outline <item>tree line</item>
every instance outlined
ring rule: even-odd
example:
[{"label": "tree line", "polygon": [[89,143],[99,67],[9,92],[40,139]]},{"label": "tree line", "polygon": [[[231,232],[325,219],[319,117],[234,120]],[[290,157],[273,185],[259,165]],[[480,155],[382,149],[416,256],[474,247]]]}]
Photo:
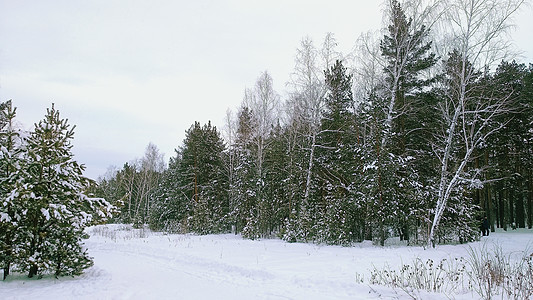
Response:
[{"label": "tree line", "polygon": [[196,121],[187,131],[185,139],[164,169],[161,156],[153,144],[148,147],[144,158],[101,179],[95,193],[121,206],[121,214],[115,220],[173,232],[217,233],[233,231],[249,238],[278,236],[288,241],[309,241],[344,245],[365,240],[384,245],[386,239],[395,236],[410,244],[428,244],[472,241],[479,237],[480,217],[487,216],[493,228],[533,227],[533,66],[504,59],[509,49],[505,36],[514,14],[524,2],[516,0],[492,1],[451,0],[447,1],[403,1],[391,0],[386,2],[386,23],[380,34],[363,34],[356,44],[356,51],[348,56],[337,52],[334,34],[327,34],[321,46],[317,48],[310,38],[304,38],[297,50],[294,69],[289,83],[290,93],[284,103],[273,87],[273,80],[268,72],[261,73],[254,87],[245,90],[243,102],[236,114],[229,113],[224,135],[209,122],[203,125]]}]

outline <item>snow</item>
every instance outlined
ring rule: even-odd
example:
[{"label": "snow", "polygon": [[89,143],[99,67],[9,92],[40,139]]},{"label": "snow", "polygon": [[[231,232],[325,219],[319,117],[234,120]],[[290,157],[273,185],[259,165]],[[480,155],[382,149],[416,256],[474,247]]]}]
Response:
[{"label": "snow", "polygon": [[[425,250],[421,247],[405,247],[391,239],[386,247],[376,247],[367,242],[348,247],[295,243],[287,243],[278,239],[247,240],[233,234],[199,236],[174,234],[170,235],[131,228],[127,225],[101,225],[87,229],[91,236],[85,243],[96,264],[77,278],[65,277],[57,279],[49,275],[40,280],[29,279],[24,275],[12,275],[4,282],[0,282],[0,294],[2,299],[236,299],[375,299],[382,298],[412,299],[402,291],[380,286],[372,286],[367,283],[372,268],[388,265],[392,267],[411,262],[414,258],[439,260],[445,258],[468,256],[468,247],[479,248],[486,244],[490,248],[491,244],[499,245],[507,253],[526,250],[533,253],[533,231],[520,229],[507,232],[500,231],[482,239],[482,241],[465,245],[447,245]],[[418,292],[419,299],[448,299],[447,295]],[[470,299],[478,297],[470,294],[462,294],[451,297],[457,299]],[[356,278],[365,277],[365,284],[357,283]]]},{"label": "snow", "polygon": [[6,213],[2,212],[0,212],[0,222],[10,222],[11,220],[10,216]]},{"label": "snow", "polygon": [[377,161],[372,161],[372,163],[368,165],[365,165],[363,169],[363,173],[364,172],[370,169],[376,170],[378,169],[377,166]]},{"label": "snow", "polygon": [[44,217],[45,215],[46,220],[49,220],[50,219],[50,215],[48,210],[44,208],[40,208],[42,209],[40,210],[43,215]]}]

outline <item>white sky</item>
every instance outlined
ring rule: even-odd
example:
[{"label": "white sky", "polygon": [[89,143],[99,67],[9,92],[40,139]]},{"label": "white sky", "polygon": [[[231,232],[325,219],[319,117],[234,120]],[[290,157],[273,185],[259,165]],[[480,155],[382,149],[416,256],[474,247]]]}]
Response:
[{"label": "white sky", "polygon": [[[204,124],[209,120],[221,130],[227,108],[234,109],[240,105],[246,87],[252,87],[261,72],[268,70],[273,77],[276,90],[284,97],[285,85],[294,66],[295,51],[303,37],[310,36],[319,46],[327,32],[334,33],[342,52],[348,53],[361,33],[379,28],[382,20],[381,1],[357,0],[271,0],[267,1],[235,0],[160,0],[154,1],[126,0],[46,1],[0,0],[0,101],[12,99],[18,110],[18,120],[28,127],[42,118],[53,101],[61,115],[77,126],[74,140],[76,159],[87,166],[86,176],[95,178],[103,174],[111,164],[121,168],[124,163],[142,155],[148,143],[152,141],[169,158],[183,141],[185,131],[197,120]],[[533,62],[533,10],[528,6],[517,18],[518,29],[513,35],[518,48],[525,52],[522,62]]]}]

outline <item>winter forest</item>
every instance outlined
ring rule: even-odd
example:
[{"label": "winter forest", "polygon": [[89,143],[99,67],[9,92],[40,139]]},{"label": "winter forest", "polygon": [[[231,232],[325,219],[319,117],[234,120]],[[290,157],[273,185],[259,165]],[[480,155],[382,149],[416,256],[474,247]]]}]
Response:
[{"label": "winter forest", "polygon": [[0,250],[6,277],[12,264],[33,276],[50,270],[56,274],[78,274],[92,263],[79,244],[86,226],[102,222],[125,223],[171,233],[236,233],[250,239],[278,237],[286,241],[349,245],[367,240],[382,246],[389,237],[398,237],[407,245],[428,245],[469,242],[479,239],[481,219],[488,218],[491,229],[533,228],[533,65],[518,61],[507,34],[512,28],[513,15],[526,1],[514,0],[490,1],[404,1],[386,0],[382,30],[361,35],[351,53],[339,53],[334,33],[329,33],[319,42],[304,37],[295,53],[295,64],[284,100],[274,88],[274,80],[267,71],[260,73],[254,86],[245,90],[241,107],[227,113],[226,124],[194,123],[186,131],[186,135],[167,164],[155,144],[149,144],[143,157],[127,163],[93,182],[83,176],[83,166],[75,162],[71,149],[74,130],[53,106],[31,132],[22,132],[13,126],[15,111],[10,101],[1,104],[0,194]]},{"label": "winter forest", "polygon": [[487,216],[493,228],[533,227],[533,110],[533,66],[507,60],[510,48],[505,33],[510,28],[512,15],[524,1],[454,1],[454,5],[444,12],[440,6],[423,6],[420,1],[386,1],[389,5],[384,18],[386,24],[380,34],[363,35],[352,54],[337,53],[334,33],[327,34],[322,42],[317,44],[305,37],[296,52],[294,70],[288,83],[289,99],[282,99],[273,88],[273,79],[268,72],[261,73],[254,87],[246,89],[241,107],[234,113],[229,112],[222,131],[212,124],[194,123],[186,132],[186,138],[171,159],[166,169],[156,146],[150,143],[143,158],[130,163],[100,179],[99,186],[93,192],[120,207],[120,213],[113,221],[140,225],[149,224],[152,229],[173,232],[193,232],[199,234],[234,232],[249,238],[278,236],[285,240],[347,245],[369,239],[380,245],[390,236],[398,236],[409,244],[468,242],[477,238],[482,217]]}]

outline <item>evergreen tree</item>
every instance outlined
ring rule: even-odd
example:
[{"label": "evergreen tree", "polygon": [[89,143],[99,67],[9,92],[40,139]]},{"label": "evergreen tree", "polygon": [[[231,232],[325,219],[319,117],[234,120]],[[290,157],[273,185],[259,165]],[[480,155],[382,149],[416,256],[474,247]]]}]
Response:
[{"label": "evergreen tree", "polygon": [[231,201],[231,218],[237,232],[243,232],[244,236],[253,238],[258,237],[258,231],[256,227],[257,209],[256,205],[257,201],[256,172],[253,155],[253,126],[252,113],[248,107],[243,106],[238,113],[237,136],[235,143],[230,150],[234,152],[235,156],[235,180],[230,188],[232,189],[234,197]]},{"label": "evergreen tree", "polygon": [[74,127],[69,125],[66,119],[61,119],[58,111],[52,106],[47,112],[45,118],[38,123],[27,139],[28,154],[27,161],[28,168],[24,176],[24,185],[19,194],[19,200],[26,206],[25,214],[21,219],[19,228],[27,233],[28,240],[21,245],[26,256],[24,260],[18,261],[18,267],[22,270],[29,271],[28,277],[32,277],[47,271],[53,271],[56,276],[63,275],[78,275],[86,268],[92,265],[92,261],[80,241],[86,236],[83,229],[97,218],[104,219],[110,216],[112,211],[112,206],[103,199],[87,197],[84,192],[94,183],[83,175],[84,166],[77,163],[74,159],[71,142],[74,134]]},{"label": "evergreen tree", "polygon": [[474,192],[476,203],[480,205],[484,215],[488,217],[490,223],[506,229],[510,226],[525,228],[528,221],[528,205],[531,195],[531,187],[528,183],[531,179],[530,169],[532,165],[531,152],[531,129],[533,109],[531,94],[532,89],[530,81],[528,86],[528,77],[531,71],[523,64],[503,61],[492,76],[488,76],[486,84],[489,88],[487,97],[509,97],[511,110],[506,114],[499,116],[495,121],[493,126],[502,126],[501,130],[494,135],[492,142],[485,145],[479,151],[471,167],[483,171],[481,181],[487,183]]},{"label": "evergreen tree", "polygon": [[260,231],[263,236],[268,236],[275,232],[279,232],[283,225],[283,223],[289,216],[290,211],[289,194],[288,182],[290,179],[290,168],[288,145],[285,132],[279,123],[271,132],[269,139],[270,146],[265,155],[265,180],[264,197],[258,207],[259,213],[259,225]]},{"label": "evergreen tree", "polygon": [[20,220],[23,213],[24,207],[17,199],[18,195],[18,191],[21,185],[21,169],[25,167],[24,155],[25,151],[25,144],[21,132],[15,128],[15,123],[16,109],[12,105],[12,100],[0,104],[0,263],[3,267],[3,280],[9,275],[12,264],[17,261],[21,251],[20,244],[24,239],[24,233],[18,230]]},{"label": "evergreen tree", "polygon": [[353,239],[351,208],[355,204],[352,192],[352,185],[355,181],[354,175],[357,164],[355,160],[356,154],[356,141],[354,125],[352,86],[352,76],[347,74],[347,71],[339,59],[331,68],[325,71],[325,76],[327,91],[325,101],[325,107],[321,124],[321,133],[318,137],[317,162],[316,166],[318,170],[319,177],[316,188],[320,191],[317,195],[315,206],[320,212],[316,225],[317,239],[331,243],[347,243]]},{"label": "evergreen tree", "polygon": [[182,223],[186,220],[189,213],[191,203],[182,194],[179,185],[181,179],[179,171],[181,160],[180,153],[176,152],[176,157],[170,158],[168,169],[165,170],[161,176],[161,180],[158,186],[152,194],[152,207],[150,213],[150,228],[153,230],[162,230],[168,232],[184,232],[187,230]]},{"label": "evergreen tree", "polygon": [[[434,66],[437,61],[435,54],[430,52],[432,42],[427,41],[429,31],[424,25],[418,26],[413,23],[412,18],[408,18],[398,1],[392,0],[389,7],[390,13],[389,25],[380,45],[381,53],[386,62],[385,73],[385,91],[381,111],[386,113],[382,116],[382,122],[376,123],[377,127],[375,132],[379,134],[380,144],[376,146],[377,158],[378,186],[380,206],[389,208],[389,212],[381,212],[383,216],[394,214],[386,223],[397,230],[402,240],[409,240],[410,227],[414,226],[416,219],[412,213],[414,206],[419,206],[424,200],[423,195],[428,193],[420,190],[424,188],[424,178],[418,177],[431,154],[431,150],[427,145],[427,125],[423,121],[431,116],[432,98],[425,95],[424,91],[434,79],[423,76],[424,72]],[[381,229],[380,245],[384,242],[383,228]]]},{"label": "evergreen tree", "polygon": [[188,225],[192,231],[201,234],[215,233],[227,231],[227,227],[228,221],[226,217],[228,213],[229,207],[227,194],[228,188],[224,170],[223,153],[225,150],[225,146],[219,133],[215,127],[211,126],[210,122],[202,127],[197,121],[187,132],[184,144],[180,150],[181,160],[179,171],[181,175],[180,188],[183,193],[187,196],[191,204],[190,218]]},{"label": "evergreen tree", "polygon": [[107,222],[115,223],[124,222],[121,216],[123,212],[127,195],[121,183],[121,174],[122,170],[117,171],[113,171],[109,171],[106,175],[97,179],[97,184],[92,186],[89,190],[89,194],[99,198],[103,198],[108,200],[115,208],[116,210],[113,215]]}]

